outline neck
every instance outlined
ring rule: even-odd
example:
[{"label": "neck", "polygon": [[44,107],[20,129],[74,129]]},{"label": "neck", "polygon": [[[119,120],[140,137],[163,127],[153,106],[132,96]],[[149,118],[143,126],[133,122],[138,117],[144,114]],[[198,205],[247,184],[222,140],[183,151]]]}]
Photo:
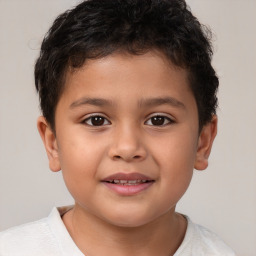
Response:
[{"label": "neck", "polygon": [[157,255],[160,256],[168,256],[173,255],[180,245],[184,237],[187,223],[185,219],[182,215],[178,214],[171,210],[158,218],[158,219],[144,225],[137,227],[124,227],[116,226],[101,219],[94,215],[87,212],[76,204],[75,207],[63,216],[63,221],[73,240],[81,251],[83,253],[88,256],[106,255],[117,256],[126,256],[130,255],[145,256]]}]

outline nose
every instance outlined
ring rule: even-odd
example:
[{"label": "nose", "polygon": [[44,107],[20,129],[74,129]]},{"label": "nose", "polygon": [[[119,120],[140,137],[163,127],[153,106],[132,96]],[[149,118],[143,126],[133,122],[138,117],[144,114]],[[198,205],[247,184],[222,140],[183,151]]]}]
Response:
[{"label": "nose", "polygon": [[137,162],[141,161],[145,159],[147,155],[147,152],[145,147],[142,141],[142,135],[135,129],[127,125],[122,128],[118,129],[116,129],[111,140],[111,145],[109,151],[109,157],[114,160],[122,160],[128,162],[137,161]]}]

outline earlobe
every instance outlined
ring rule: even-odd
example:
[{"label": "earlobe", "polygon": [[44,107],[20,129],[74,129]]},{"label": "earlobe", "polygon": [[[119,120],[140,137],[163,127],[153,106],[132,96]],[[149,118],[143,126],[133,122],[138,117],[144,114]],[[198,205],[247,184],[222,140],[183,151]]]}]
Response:
[{"label": "earlobe", "polygon": [[207,168],[208,166],[208,159],[210,154],[214,139],[215,139],[217,132],[217,117],[218,116],[214,115],[211,121],[208,123],[203,127],[199,137],[197,151],[196,158],[194,166],[195,169],[199,170],[203,170]]},{"label": "earlobe", "polygon": [[37,127],[45,147],[49,162],[49,166],[52,171],[55,172],[60,171],[61,167],[60,166],[59,155],[58,151],[58,147],[55,135],[50,126],[46,120],[43,116],[40,116],[37,121]]}]

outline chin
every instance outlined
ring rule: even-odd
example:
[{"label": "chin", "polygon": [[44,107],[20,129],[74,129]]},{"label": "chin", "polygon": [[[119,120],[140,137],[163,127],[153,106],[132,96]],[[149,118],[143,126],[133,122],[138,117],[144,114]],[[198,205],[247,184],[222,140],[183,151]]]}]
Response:
[{"label": "chin", "polygon": [[149,216],[148,211],[146,214],[145,212],[143,213],[137,211],[135,212],[129,211],[123,212],[123,213],[119,211],[118,213],[113,211],[111,215],[112,216],[105,216],[105,221],[106,221],[113,225],[118,227],[129,228],[134,228],[139,227],[145,225],[149,223],[155,219],[153,216]]}]

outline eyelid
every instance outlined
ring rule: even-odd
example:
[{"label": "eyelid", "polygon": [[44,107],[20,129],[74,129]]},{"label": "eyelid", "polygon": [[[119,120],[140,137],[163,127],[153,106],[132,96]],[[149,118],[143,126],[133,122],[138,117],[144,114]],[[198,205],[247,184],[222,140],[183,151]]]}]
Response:
[{"label": "eyelid", "polygon": [[[168,120],[169,120],[168,124],[160,125],[158,126],[164,126],[175,123],[176,122],[174,118],[175,117],[170,116],[169,114],[161,113],[154,113],[150,115],[149,115],[145,122],[144,123],[145,125],[147,121],[148,122],[151,118],[156,117],[162,117]],[[153,126],[155,125],[150,125]]]},{"label": "eyelid", "polygon": [[[111,123],[105,115],[101,113],[95,113],[87,115],[82,119],[82,123],[87,125],[89,126],[96,127],[100,127],[111,124]],[[105,124],[97,126],[90,124],[86,123],[86,121],[94,117],[101,117],[105,120],[107,120],[108,124]]]}]

